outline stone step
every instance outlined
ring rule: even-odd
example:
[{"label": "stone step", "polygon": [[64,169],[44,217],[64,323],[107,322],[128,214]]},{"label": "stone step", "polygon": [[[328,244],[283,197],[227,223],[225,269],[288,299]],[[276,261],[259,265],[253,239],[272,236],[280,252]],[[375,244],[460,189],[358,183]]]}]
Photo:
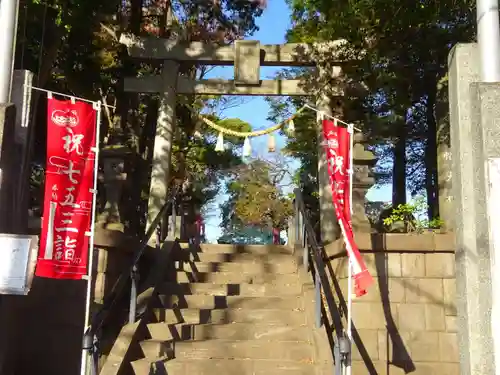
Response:
[{"label": "stone step", "polygon": [[[133,371],[135,375],[139,375],[162,374],[166,374],[166,367],[169,362],[170,358],[168,357],[161,358],[154,359],[150,358],[145,358],[138,360],[132,361],[131,364]],[[183,366],[178,366],[179,369]]]},{"label": "stone step", "polygon": [[158,296],[163,307],[168,308],[176,307],[181,309],[188,308],[211,309],[241,308],[252,309],[260,309],[265,308],[289,310],[299,309],[303,307],[303,301],[301,296],[277,297],[254,297],[232,296],[191,295],[165,295],[163,294]]},{"label": "stone step", "polygon": [[214,339],[205,341],[193,341],[177,342],[175,346],[175,358],[178,359],[194,360],[199,359],[229,359],[233,360],[238,359],[267,360],[282,361],[305,362],[312,360],[313,352],[313,348],[309,343],[301,342],[288,342],[280,344],[273,342],[267,342],[260,340],[233,341],[229,340]]},{"label": "stone step", "polygon": [[306,326],[284,325],[285,324],[276,325],[264,324],[235,323],[233,324],[182,324],[170,325],[171,332],[176,341],[185,341],[189,340],[200,341],[218,339],[239,341],[244,340],[258,340],[266,342],[270,341],[277,342],[310,342],[310,331]]},{"label": "stone step", "polygon": [[160,288],[160,293],[165,294],[190,295],[232,296],[259,297],[286,296],[300,295],[302,291],[302,285],[297,282],[293,284],[251,284],[246,283],[236,284],[224,284],[202,283],[175,283],[169,282],[163,284]]},{"label": "stone step", "polygon": [[211,309],[203,310],[191,308],[181,309],[172,308],[174,309],[157,308],[153,308],[153,313],[157,321],[162,322],[169,324],[187,323],[192,324],[196,324],[207,323],[211,322],[211,311],[217,311],[222,312],[222,310],[209,310]]},{"label": "stone step", "polygon": [[145,358],[152,359],[156,359],[161,357],[165,357],[172,358],[174,354],[172,344],[171,342],[160,341],[152,339],[144,340],[139,343],[142,351]]},{"label": "stone step", "polygon": [[217,310],[188,308],[182,309],[170,309],[158,308],[153,310],[158,321],[165,322],[169,324],[183,323],[198,324],[207,324],[254,323],[272,325],[301,326],[306,324],[306,316],[304,312],[300,310],[294,310],[284,311],[281,309],[273,309],[271,305],[265,307],[250,309],[240,309],[242,308]]},{"label": "stone step", "polygon": [[179,252],[173,259],[180,261],[211,262],[215,263],[244,262],[252,262],[266,264],[282,263],[290,260],[295,261],[295,257],[290,254],[282,254],[278,253],[272,254],[268,254],[240,253],[218,253],[192,252],[187,251],[183,252]]},{"label": "stone step", "polygon": [[269,283],[292,284],[296,282],[302,283],[297,274],[289,274],[253,275],[247,273],[243,274],[239,272],[201,272],[195,273],[182,271],[178,271],[176,275],[176,280],[181,283],[186,282],[208,282],[218,284],[244,283],[261,284]]},{"label": "stone step", "polygon": [[[212,359],[204,360],[182,360],[176,359],[166,362],[165,365],[169,375],[227,375],[314,375],[317,367],[311,363],[288,362],[272,360],[249,360],[251,359],[237,360]],[[135,373],[138,375],[144,375],[149,373]]]},{"label": "stone step", "polygon": [[229,272],[238,273],[242,275],[249,274],[253,274],[262,275],[262,277],[279,274],[295,274],[298,270],[298,268],[296,260],[288,257],[286,261],[275,263],[254,262],[252,261],[247,262],[241,261],[227,263],[209,262],[180,262],[176,267],[178,271],[182,271],[195,273],[222,272]]},{"label": "stone step", "polygon": [[294,250],[290,247],[285,245],[260,245],[226,244],[202,244],[198,246],[190,245],[182,242],[181,248],[192,253],[215,253],[250,254],[266,255],[267,254],[292,254]]},{"label": "stone step", "polygon": [[161,342],[165,342],[172,341],[173,339],[172,333],[167,324],[164,324],[164,322],[159,322],[161,323],[151,323],[147,324],[147,328],[152,340],[153,340]]}]

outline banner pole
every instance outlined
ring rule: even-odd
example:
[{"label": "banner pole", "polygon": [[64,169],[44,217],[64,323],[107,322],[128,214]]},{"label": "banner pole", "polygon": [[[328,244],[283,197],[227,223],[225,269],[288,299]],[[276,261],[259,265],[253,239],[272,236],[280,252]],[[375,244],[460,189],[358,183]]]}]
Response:
[{"label": "banner pole", "polygon": [[[352,293],[353,295],[352,288],[352,271],[351,260],[348,256],[348,262],[347,268],[348,266],[348,290],[347,323],[347,335],[352,348]],[[350,352],[347,360],[346,369],[346,374],[349,375],[351,374],[351,354]]]},{"label": "banner pole", "polygon": [[[351,219],[353,210],[352,203],[352,195],[353,175],[354,171],[353,164],[354,127],[351,123],[342,131],[347,131],[348,137],[342,136],[342,157],[340,160],[342,163],[342,170],[338,171],[339,168],[338,163],[339,158],[335,150],[330,151],[329,149],[339,149],[340,133],[337,123],[338,122],[335,118],[333,122],[328,124],[328,129],[325,128],[325,122],[323,122],[323,133],[326,140],[324,145],[327,157],[327,163],[328,171],[332,188],[332,197],[341,234],[344,240],[348,258],[348,290],[347,313],[347,326],[344,333],[347,335],[350,345],[352,342],[352,317],[353,281],[355,281],[355,291],[356,295],[361,295],[365,294],[367,289],[373,281],[371,276],[354,241],[354,236]],[[342,354],[347,354],[343,361],[342,371],[343,375],[352,373],[351,364],[351,355],[350,351]],[[339,183],[342,188],[342,200],[338,199]],[[348,211],[345,210],[348,203],[350,206]],[[351,185],[347,188],[344,184]],[[349,197],[344,196],[349,192]],[[329,145],[331,139],[333,145]],[[332,163],[335,163],[335,170]]]},{"label": "banner pole", "polygon": [[353,171],[354,173],[353,164],[353,160],[354,132],[354,128],[352,124],[348,124],[347,130],[349,135],[349,176],[350,180],[349,185],[349,204],[351,216],[353,213],[352,197],[353,183]]},{"label": "banner pole", "polygon": [[[353,214],[352,196],[353,186],[353,161],[354,129],[352,124],[348,124],[347,130],[349,135],[349,200],[350,214]],[[347,335],[352,347],[352,281],[352,268],[351,259],[352,258],[348,257],[347,268],[348,266],[348,301],[347,310]],[[346,375],[351,375],[351,358],[349,354],[348,362],[346,368]]]},{"label": "banner pole", "polygon": [[[86,301],[84,327],[84,335],[88,328],[90,320],[90,316],[92,292],[91,288],[92,284],[93,260],[94,256],[94,244],[95,222],[96,211],[97,189],[99,158],[100,132],[101,114],[101,101],[93,102],[93,107],[96,111],[96,116],[95,147],[93,147],[94,155],[94,165],[92,208],[90,231],[88,263],[88,272],[85,278],[87,282]],[[83,348],[82,352],[81,375],[87,375],[88,367],[90,360],[92,357],[87,348]]]},{"label": "banner pole", "polygon": [[[59,96],[65,97],[66,98],[72,98],[76,100],[88,103],[94,104],[98,102],[92,100],[72,95],[54,91],[49,90],[25,84],[24,86],[29,89],[38,91],[46,93],[49,98],[51,98],[53,94]],[[115,109],[117,108],[114,106],[108,105],[101,102],[100,106]]]}]

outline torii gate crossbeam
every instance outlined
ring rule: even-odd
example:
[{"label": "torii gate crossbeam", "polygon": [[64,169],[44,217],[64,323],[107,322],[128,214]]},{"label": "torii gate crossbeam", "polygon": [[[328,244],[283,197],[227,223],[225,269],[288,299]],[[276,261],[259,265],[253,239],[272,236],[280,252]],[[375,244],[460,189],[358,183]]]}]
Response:
[{"label": "torii gate crossbeam", "polygon": [[[120,37],[120,42],[126,46],[131,57],[142,60],[164,60],[162,74],[158,76],[126,77],[124,83],[127,92],[159,93],[161,98],[153,154],[150,193],[148,205],[148,227],[166,201],[171,160],[171,151],[174,131],[176,99],[176,94],[229,95],[261,95],[265,96],[296,95],[317,95],[317,106],[326,114],[332,114],[332,98],[344,95],[342,87],[328,87],[329,93],[320,91],[309,83],[298,80],[260,80],[260,66],[316,66],[315,51],[328,52],[329,60],[335,60],[337,48],[346,42],[342,40],[309,45],[305,44],[261,45],[258,41],[238,40],[231,47],[199,42],[183,43],[173,40],[151,37],[144,38],[125,34]],[[339,234],[331,197],[332,195],[323,147],[318,146],[322,236],[323,240],[329,242],[335,240]],[[195,65],[234,65],[234,80],[194,80],[178,75],[179,63],[191,63]],[[340,60],[328,75],[329,78],[341,76]],[[318,145],[322,145],[322,132],[318,130]],[[327,74],[320,68],[320,75]]]}]

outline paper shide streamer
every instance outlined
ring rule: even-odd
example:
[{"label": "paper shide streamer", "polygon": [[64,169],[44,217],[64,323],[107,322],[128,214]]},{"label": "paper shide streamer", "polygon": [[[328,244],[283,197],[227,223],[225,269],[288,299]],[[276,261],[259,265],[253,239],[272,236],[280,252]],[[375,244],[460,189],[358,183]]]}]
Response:
[{"label": "paper shide streamer", "polygon": [[[268,152],[276,152],[276,139],[273,133],[280,130],[284,131],[289,137],[294,137],[296,132],[294,120],[302,112],[306,109],[310,109],[316,111],[318,114],[318,120],[322,121],[326,117],[331,118],[337,124],[339,123],[348,125],[352,127],[353,126],[328,115],[309,105],[305,105],[298,109],[297,112],[282,122],[269,128],[261,130],[257,130],[249,132],[242,132],[222,127],[211,120],[192,110],[199,118],[204,123],[219,133],[215,147],[215,151],[220,152],[224,152],[226,148],[224,141],[224,135],[228,135],[232,137],[245,138],[243,145],[242,153],[244,157],[248,157],[252,155],[252,150],[250,138],[256,137],[264,135],[268,135]],[[193,134],[193,138],[198,139],[202,137],[198,123]],[[353,128],[354,129],[359,131],[359,129]]]}]

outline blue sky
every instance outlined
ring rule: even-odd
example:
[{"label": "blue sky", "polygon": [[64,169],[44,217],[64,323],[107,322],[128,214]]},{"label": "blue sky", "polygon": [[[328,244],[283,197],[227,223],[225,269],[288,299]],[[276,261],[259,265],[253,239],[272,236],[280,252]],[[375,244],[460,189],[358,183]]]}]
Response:
[{"label": "blue sky", "polygon": [[[263,44],[281,44],[285,42],[285,34],[290,25],[290,11],[284,0],[273,0],[268,2],[268,5],[263,14],[257,21],[260,30],[252,36],[252,40],[258,40]],[[260,129],[269,127],[274,124],[266,120],[270,108],[263,97],[253,97],[245,100],[245,103],[237,107],[226,110],[223,114],[224,117],[231,118],[239,118],[251,124],[253,128],[258,128]],[[224,194],[221,194],[210,208],[206,217],[206,226],[207,240],[210,242],[216,242],[217,238],[221,236],[221,230],[219,226],[220,220],[220,213],[218,205],[223,202],[225,198]],[[391,200],[391,186],[385,186],[378,189],[372,188],[367,197],[370,200],[387,201]],[[216,78],[233,79],[233,67],[217,67],[210,71],[209,78]],[[260,155],[265,155],[267,152],[267,137],[263,136],[252,140],[252,147],[255,152]],[[261,67],[261,78],[265,79],[274,75],[281,68],[271,67]],[[282,137],[276,134],[276,138],[277,148],[281,147],[285,144],[286,140]]]}]

